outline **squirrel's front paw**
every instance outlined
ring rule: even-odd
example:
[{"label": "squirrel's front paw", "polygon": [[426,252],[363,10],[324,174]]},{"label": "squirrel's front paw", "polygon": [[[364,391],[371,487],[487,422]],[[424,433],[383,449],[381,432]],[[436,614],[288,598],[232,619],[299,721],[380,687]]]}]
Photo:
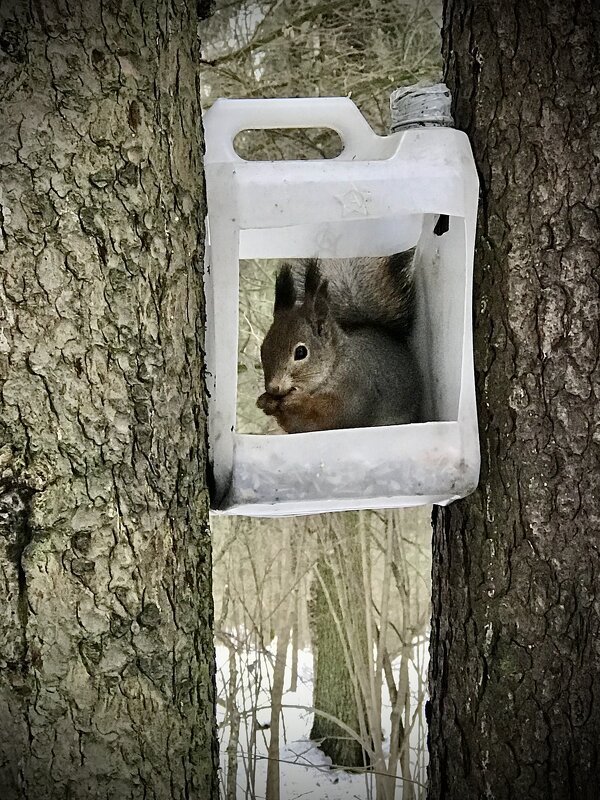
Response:
[{"label": "squirrel's front paw", "polygon": [[280,426],[287,432],[298,432],[306,429],[302,420],[306,404],[307,396],[302,392],[294,389],[287,394],[280,396],[275,396],[267,392],[259,396],[256,405],[267,415],[274,416]]},{"label": "squirrel's front paw", "polygon": [[263,410],[266,415],[273,415],[277,411],[280,405],[281,398],[276,397],[264,391],[257,400],[256,404],[259,409]]},{"label": "squirrel's front paw", "polygon": [[308,396],[303,392],[298,390],[294,390],[280,398],[274,411],[271,412],[282,429],[289,433],[301,432],[307,429],[304,418],[306,411]]}]

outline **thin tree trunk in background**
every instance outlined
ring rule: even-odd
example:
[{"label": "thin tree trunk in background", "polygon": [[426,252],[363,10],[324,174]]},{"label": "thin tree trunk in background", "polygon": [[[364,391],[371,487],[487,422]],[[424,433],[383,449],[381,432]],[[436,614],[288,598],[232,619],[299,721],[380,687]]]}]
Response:
[{"label": "thin tree trunk in background", "polygon": [[289,691],[296,692],[298,687],[298,662],[299,640],[299,616],[298,612],[299,600],[297,590],[293,597],[293,606],[291,626],[291,660],[292,658]]},{"label": "thin tree trunk in background", "polygon": [[117,3],[9,0],[0,5],[0,565],[4,590],[0,613],[0,795],[3,800],[165,798],[216,798],[218,757],[215,732],[210,545],[205,494],[205,425],[202,348],[203,302],[201,280],[204,206],[198,76],[197,4],[191,0],[121,0]]},{"label": "thin tree trunk in background", "polygon": [[[361,713],[364,721],[364,709],[359,709],[355,684],[348,668],[348,644],[344,622],[344,611],[340,602],[339,589],[344,580],[344,573],[338,569],[338,581],[334,573],[338,559],[344,558],[349,574],[358,576],[356,585],[347,589],[352,610],[359,619],[364,620],[364,593],[360,592],[362,571],[360,546],[356,515],[329,515],[319,518],[323,528],[320,547],[322,551],[316,566],[320,579],[314,579],[310,604],[310,620],[314,662],[313,707],[340,720],[357,733],[361,731]],[[363,767],[368,764],[368,757],[358,741],[351,738],[333,720],[315,713],[310,737],[336,766]],[[343,527],[343,552],[340,552],[340,541],[335,532],[335,525]],[[364,660],[369,666],[371,662],[366,653]],[[359,644],[366,646],[364,637]],[[352,626],[352,621],[348,620],[347,625]]]},{"label": "thin tree trunk in background", "polygon": [[276,654],[271,692],[270,739],[269,743],[266,790],[266,800],[280,800],[280,741],[279,730],[282,707],[282,699],[284,691],[284,681],[290,630],[287,623],[280,627],[277,638]]},{"label": "thin tree trunk in background", "polygon": [[240,728],[240,714],[237,702],[238,684],[237,653],[234,645],[228,647],[229,653],[229,675],[227,705],[227,715],[229,722],[229,739],[226,750],[227,754],[226,793],[225,800],[237,800],[238,752]]},{"label": "thin tree trunk in background", "polygon": [[[401,710],[404,716],[402,730],[410,731],[411,716],[412,712],[410,687],[408,667],[412,649],[412,645],[407,645],[402,648],[400,671],[398,686],[398,698]],[[410,736],[406,734],[401,743],[400,762],[402,778],[406,779],[402,784],[402,800],[414,800],[415,792],[414,785],[411,781],[413,774],[411,767]]]},{"label": "thin tree trunk in background", "polygon": [[600,412],[599,286],[600,282],[600,7],[590,0],[520,2],[448,0],[443,32],[448,84],[453,93],[456,124],[469,134],[483,185],[475,270],[475,349],[483,462],[480,489],[467,500],[437,511],[434,536],[433,611],[430,675],[431,700],[429,794],[431,799],[582,800],[597,798],[600,769]]}]

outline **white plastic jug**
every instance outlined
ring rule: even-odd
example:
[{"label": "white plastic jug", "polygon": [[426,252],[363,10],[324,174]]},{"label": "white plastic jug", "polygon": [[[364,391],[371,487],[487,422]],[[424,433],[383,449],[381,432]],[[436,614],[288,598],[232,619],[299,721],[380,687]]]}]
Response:
[{"label": "white plastic jug", "polygon": [[[473,369],[471,319],[472,271],[479,180],[466,134],[447,127],[407,129],[386,137],[377,136],[348,97],[256,100],[218,100],[204,116],[209,239],[206,267],[207,331],[206,343],[209,401],[209,458],[212,471],[212,508],[223,513],[270,516],[368,508],[386,508],[448,502],[471,493],[479,476],[479,450]],[[417,247],[415,276],[418,308],[412,343],[424,381],[425,423],[283,435],[237,434],[235,429],[237,370],[239,259],[259,258],[383,256],[413,247]],[[242,129],[329,127],[339,133],[344,147],[338,158],[321,160],[247,162],[236,154],[232,141]],[[442,236],[433,233],[438,215],[449,215],[449,228]]]}]

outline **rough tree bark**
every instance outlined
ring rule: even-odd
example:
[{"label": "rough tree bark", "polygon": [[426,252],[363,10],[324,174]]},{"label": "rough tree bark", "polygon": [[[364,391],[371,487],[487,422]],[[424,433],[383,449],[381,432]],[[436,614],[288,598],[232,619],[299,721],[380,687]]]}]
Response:
[{"label": "rough tree bark", "polygon": [[504,0],[447,0],[443,35],[448,83],[453,93],[455,121],[471,138],[483,187],[476,259],[475,296],[476,364],[483,465],[479,490],[465,501],[437,511],[434,531],[433,610],[430,680],[430,798],[580,800],[597,797],[600,766],[600,426],[599,340],[600,226],[600,9],[593,0],[534,1]]},{"label": "rough tree bark", "polygon": [[197,5],[193,0],[125,0],[91,3],[81,0],[9,0],[0,5],[0,565],[3,598],[0,607],[0,796],[5,800],[55,798],[212,798],[217,796],[210,546],[205,491],[205,417],[203,387],[201,274],[204,206],[198,78]]}]

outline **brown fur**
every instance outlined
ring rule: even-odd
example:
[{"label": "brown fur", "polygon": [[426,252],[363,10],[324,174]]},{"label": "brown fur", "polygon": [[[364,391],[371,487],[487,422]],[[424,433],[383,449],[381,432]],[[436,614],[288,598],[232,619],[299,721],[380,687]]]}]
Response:
[{"label": "brown fur", "polygon": [[343,405],[340,397],[333,392],[328,391],[312,394],[308,394],[299,390],[295,390],[282,397],[274,397],[266,392],[259,397],[257,404],[267,415],[274,416],[281,428],[289,433],[317,431],[340,427],[336,422],[340,417]]}]

